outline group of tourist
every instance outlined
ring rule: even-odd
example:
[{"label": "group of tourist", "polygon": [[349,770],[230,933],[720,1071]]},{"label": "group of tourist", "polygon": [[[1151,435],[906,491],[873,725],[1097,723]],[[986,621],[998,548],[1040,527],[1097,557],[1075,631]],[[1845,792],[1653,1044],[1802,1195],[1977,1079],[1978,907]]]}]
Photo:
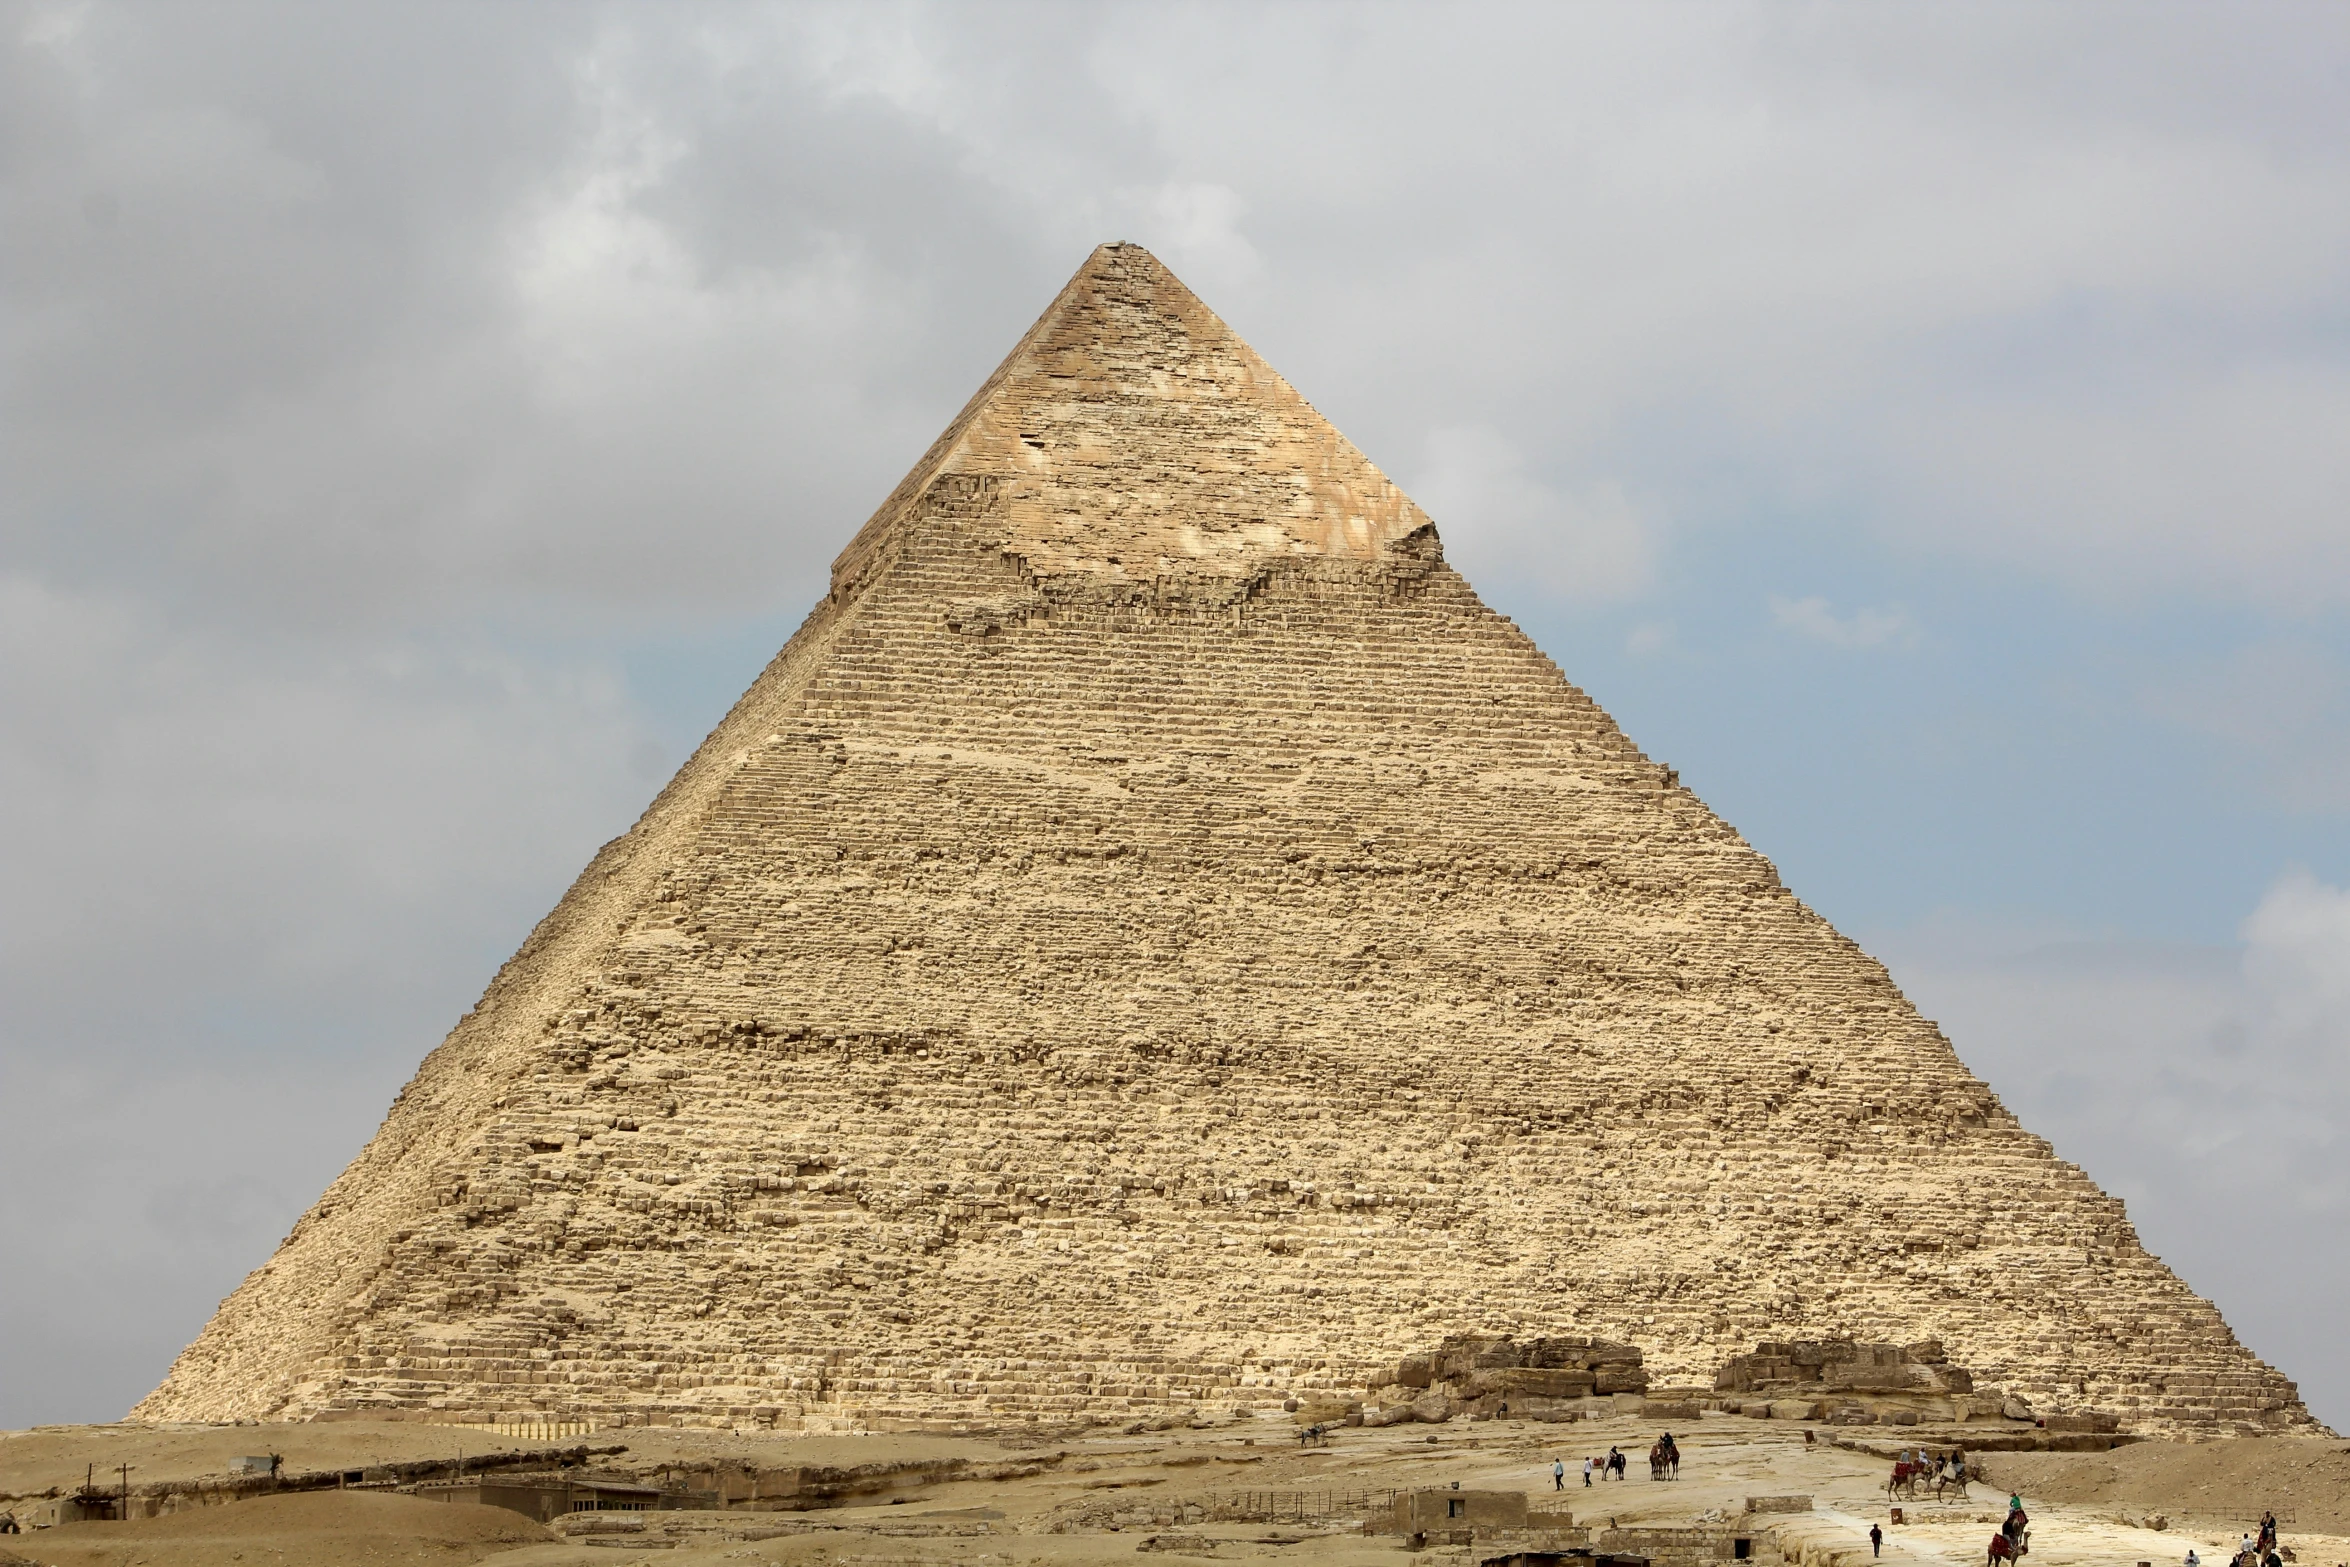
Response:
[{"label": "group of tourist", "polygon": [[[1990,1562],[2017,1562],[2028,1550],[2029,1519],[2018,1494],[2011,1494],[2007,1516],[1998,1535],[1994,1537],[1987,1557]],[[1872,1558],[1880,1556],[1884,1539],[1882,1526],[1872,1523],[1868,1534]],[[1928,1456],[1922,1449],[1914,1455],[1904,1451],[1900,1462],[1924,1465],[1929,1462]],[[1963,1454],[1946,1455],[1955,1459],[1959,1466],[1958,1473],[1963,1474]],[[2191,1559],[2186,1567],[2198,1567]]]},{"label": "group of tourist", "polygon": [[1962,1449],[1953,1449],[1945,1453],[1935,1454],[1921,1447],[1913,1451],[1905,1450],[1900,1454],[1900,1461],[1915,1465],[1915,1471],[1931,1481],[1946,1481],[1963,1484],[1967,1478],[1968,1471],[1965,1455]]},{"label": "group of tourist", "polygon": [[[1605,1457],[1585,1457],[1582,1464],[1583,1485],[1589,1488],[1595,1478],[1622,1480],[1626,1478],[1627,1460],[1620,1448],[1612,1445]],[[1677,1478],[1680,1458],[1677,1443],[1668,1430],[1651,1449],[1652,1478]],[[1564,1490],[1564,1479],[1567,1472],[1563,1459],[1554,1459],[1552,1475],[1555,1490]]]},{"label": "group of tourist", "polygon": [[2235,1561],[2235,1567],[2283,1567],[2278,1538],[2278,1526],[2273,1512],[2264,1512],[2256,1536],[2249,1532],[2243,1535]]},{"label": "group of tourist", "polygon": [[[1626,1465],[1624,1457],[1618,1448],[1611,1446],[1607,1457],[1586,1457],[1582,1464],[1583,1485],[1588,1488],[1592,1485],[1595,1473],[1601,1479],[1611,1478],[1622,1479]],[[1553,1470],[1554,1490],[1563,1490],[1566,1470],[1563,1459],[1554,1459]]]},{"label": "group of tourist", "polygon": [[[2280,1551],[2277,1520],[2272,1512],[2264,1512],[2256,1534],[2246,1531],[2241,1537],[2238,1551],[2232,1560],[2231,1567],[2283,1567],[2283,1557]],[[2191,1547],[2184,1558],[2183,1567],[2201,1567],[2200,1555]]]},{"label": "group of tourist", "polygon": [[[2245,1532],[2230,1567],[2285,1567],[2280,1551],[2277,1520],[2272,1512],[2264,1512],[2256,1533]],[[2019,1494],[2010,1494],[2007,1516],[1989,1554],[1994,1561],[2019,1559],[2028,1548],[2029,1520]],[[2204,1567],[2198,1552],[2190,1546],[2181,1567]],[[1873,1557],[1881,1549],[1882,1531],[1873,1524],[1870,1533]]]},{"label": "group of tourist", "polygon": [[1903,1449],[1896,1454],[1894,1477],[1897,1484],[1918,1481],[1930,1484],[1964,1484],[1968,1477],[1967,1462],[1962,1448],[1937,1454],[1924,1447],[1913,1449]]}]

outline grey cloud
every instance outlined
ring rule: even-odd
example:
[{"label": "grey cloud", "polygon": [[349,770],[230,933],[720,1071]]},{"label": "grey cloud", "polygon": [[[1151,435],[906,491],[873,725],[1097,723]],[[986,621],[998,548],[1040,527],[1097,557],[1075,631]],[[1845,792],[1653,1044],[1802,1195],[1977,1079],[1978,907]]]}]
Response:
[{"label": "grey cloud", "polygon": [[413,637],[339,646],[160,624],[136,598],[68,592],[18,575],[0,581],[0,995],[0,1256],[0,1424],[111,1417],[159,1379],[171,1356],[366,1138],[393,1091],[599,843],[651,792],[621,761],[645,730],[612,676],[584,660],[533,659],[479,640]]},{"label": "grey cloud", "polygon": [[[66,560],[110,537],[76,504],[106,494],[108,517],[232,592],[330,576],[358,606],[520,585],[603,603],[694,602],[718,562],[749,555],[772,580],[846,530],[1090,242],[1123,231],[1160,245],[1391,465],[1409,470],[1428,424],[1488,427],[1578,484],[1630,484],[1685,518],[1731,522],[1684,492],[1692,440],[1767,495],[1841,497],[1927,547],[1985,553],[2055,575],[2108,572],[2116,545],[2152,584],[2217,577],[2239,593],[2336,596],[2350,578],[2331,519],[2346,367],[2309,327],[2339,314],[2350,183],[2306,58],[2347,47],[2324,12],[2295,13],[2292,47],[2187,9],[2046,15],[2023,8],[1893,24],[1869,13],[1483,12],[1476,27],[1412,10],[708,10],[512,8],[415,12],[28,10],[13,54],[11,214],[26,234],[10,286],[31,309],[12,380],[29,502]],[[2069,404],[2041,402],[2050,337],[2068,353]],[[2144,342],[2179,344],[2147,401]],[[2120,335],[2078,331],[2085,301]]]},{"label": "grey cloud", "polygon": [[[69,594],[21,579],[0,578],[0,793],[0,849],[12,890],[0,903],[0,982],[9,997],[8,1042],[13,1048],[63,1047],[105,1058],[237,1053],[240,1009],[275,1014],[261,1042],[271,1047],[293,1017],[316,1029],[311,1048],[330,1053],[382,1040],[371,1026],[349,1022],[412,988],[421,968],[449,1001],[447,970],[485,975],[594,848],[649,791],[622,775],[621,757],[644,730],[609,674],[522,658],[492,647],[385,643],[318,661],[313,647],[242,643],[143,625],[136,603]],[[456,1014],[401,1042],[412,1055]]]},{"label": "grey cloud", "polygon": [[38,1058],[13,1052],[3,1063],[10,1127],[0,1147],[0,1231],[10,1263],[0,1283],[0,1344],[7,1345],[0,1417],[7,1425],[112,1419],[151,1389],[193,1332],[251,1268],[264,1261],[288,1228],[370,1134],[411,1063],[385,1051],[375,1061],[207,1060],[171,1065],[129,1058],[96,1066],[53,1051]]}]

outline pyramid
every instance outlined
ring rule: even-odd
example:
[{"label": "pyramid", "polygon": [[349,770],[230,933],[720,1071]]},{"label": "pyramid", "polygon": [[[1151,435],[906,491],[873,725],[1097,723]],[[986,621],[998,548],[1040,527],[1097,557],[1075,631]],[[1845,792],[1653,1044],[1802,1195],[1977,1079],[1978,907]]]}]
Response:
[{"label": "pyramid", "polygon": [[2138,1241],[2121,1205],[2018,1124],[1872,960],[1784,888],[1770,863],[1659,766],[1446,563],[1432,522],[1146,251],[1116,244],[1098,250],[837,559],[828,596],[630,831],[603,849],[398,1097],[380,1131],[134,1412],[165,1419],[338,1417],[940,1429],[1227,1412],[1368,1387],[1375,1371],[1463,1332],[1592,1333],[1639,1348],[1659,1382],[1700,1381],[1769,1340],[1940,1340],[1985,1390],[2163,1429],[2316,1429],[2293,1388]]}]

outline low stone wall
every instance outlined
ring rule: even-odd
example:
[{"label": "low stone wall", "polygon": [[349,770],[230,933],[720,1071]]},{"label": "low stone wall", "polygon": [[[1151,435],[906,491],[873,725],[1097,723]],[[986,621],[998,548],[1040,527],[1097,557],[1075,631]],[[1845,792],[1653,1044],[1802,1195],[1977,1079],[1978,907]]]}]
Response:
[{"label": "low stone wall", "polygon": [[[582,1445],[508,1453],[477,1454],[462,1460],[436,1459],[338,1469],[213,1477],[145,1483],[129,1488],[127,1514],[134,1521],[285,1493],[338,1489],[389,1490],[496,1472],[504,1473],[586,1463],[590,1458],[624,1454],[626,1447]],[[0,1511],[13,1510],[24,1520],[38,1516],[40,1504],[59,1498],[43,1497],[0,1497]],[[117,1494],[100,1488],[101,1494],[113,1500]]]},{"label": "low stone wall", "polygon": [[1776,1567],[1784,1560],[1775,1532],[1758,1521],[1746,1520],[1675,1526],[1592,1528],[1547,1524],[1535,1513],[1524,1530],[1475,1530],[1472,1542],[1480,1561],[1522,1552],[1531,1557],[1560,1554],[1643,1558],[1654,1567],[1713,1567],[1717,1563],[1746,1561]]}]

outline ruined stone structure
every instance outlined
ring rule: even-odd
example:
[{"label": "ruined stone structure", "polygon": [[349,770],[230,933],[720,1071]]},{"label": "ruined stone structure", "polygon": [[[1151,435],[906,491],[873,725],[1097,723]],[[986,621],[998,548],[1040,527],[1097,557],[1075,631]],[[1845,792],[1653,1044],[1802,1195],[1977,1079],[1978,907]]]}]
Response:
[{"label": "ruined stone structure", "polygon": [[1788,1343],[1763,1343],[1751,1354],[1732,1357],[1716,1375],[1715,1390],[1741,1393],[1844,1392],[1972,1394],[1972,1372],[1950,1363],[1941,1344],[1931,1340],[1908,1346],[1830,1340]]},{"label": "ruined stone structure", "polygon": [[1224,1409],[1350,1387],[1452,1332],[1591,1333],[1637,1346],[1656,1377],[1700,1383],[1763,1339],[1940,1340],[1983,1386],[2150,1423],[2305,1428],[2296,1392],[2139,1243],[2120,1206],[2018,1124],[1868,957],[1784,889],[1770,864],[1630,740],[1446,563],[1432,522],[1147,253],[1098,250],[837,560],[830,594],[629,833],[605,847],[401,1094],[376,1138],[232,1298],[137,1413],[189,1419],[409,1409],[424,1418],[987,1424]]},{"label": "ruined stone structure", "polygon": [[1347,1418],[1373,1426],[1415,1421],[1443,1422],[1464,1415],[1474,1419],[1509,1418],[1551,1420],[1583,1418],[1623,1396],[1644,1394],[1651,1384],[1638,1347],[1577,1335],[1548,1335],[1520,1342],[1504,1334],[1455,1334],[1433,1353],[1408,1356],[1368,1377],[1369,1399],[1342,1411]]}]

